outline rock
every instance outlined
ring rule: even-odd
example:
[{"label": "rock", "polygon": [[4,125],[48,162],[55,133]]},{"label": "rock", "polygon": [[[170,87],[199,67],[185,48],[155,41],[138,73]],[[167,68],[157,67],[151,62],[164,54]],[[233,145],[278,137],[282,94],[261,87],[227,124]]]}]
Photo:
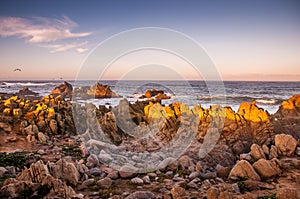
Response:
[{"label": "rock", "polygon": [[51,131],[53,134],[57,134],[58,126],[57,125],[57,121],[53,119],[51,119],[49,123],[49,128],[50,126]]},{"label": "rock", "polygon": [[263,149],[258,145],[256,144],[252,144],[251,149],[250,147],[251,152],[251,156],[255,159],[257,160],[262,159],[266,159]]},{"label": "rock", "polygon": [[147,175],[143,177],[142,180],[143,180],[145,184],[150,184],[151,182],[150,177]]},{"label": "rock", "polygon": [[214,187],[212,187],[208,189],[207,194],[207,199],[218,199],[218,197],[220,193],[218,189]]},{"label": "rock", "polygon": [[178,161],[179,165],[183,168],[187,168],[186,169],[191,165],[191,159],[188,157],[190,156],[184,155],[182,156],[178,159]]},{"label": "rock", "polygon": [[137,172],[137,169],[131,165],[125,165],[121,167],[119,171],[119,173],[120,177],[125,178],[130,178],[136,176]]},{"label": "rock", "polygon": [[189,179],[191,179],[191,180],[195,178],[199,177],[199,172],[195,171],[193,172],[189,175]]},{"label": "rock", "polygon": [[242,153],[244,154],[240,154],[240,160],[244,160],[251,161],[252,158],[251,157],[250,153]]},{"label": "rock", "polygon": [[275,135],[275,145],[284,156],[291,156],[294,152],[297,146],[297,141],[290,135],[282,134],[279,134]]},{"label": "rock", "polygon": [[100,176],[102,172],[101,171],[98,167],[93,167],[95,168],[91,168],[89,171],[89,174],[92,176]]},{"label": "rock", "polygon": [[300,147],[297,147],[295,151],[295,154],[298,156],[300,156]]},{"label": "rock", "polygon": [[22,97],[30,95],[32,96],[36,96],[39,94],[37,93],[32,91],[27,87],[26,86],[24,87],[20,90],[19,89],[18,93],[16,93],[17,96]]},{"label": "rock", "polygon": [[97,180],[97,185],[99,185],[101,187],[109,189],[111,186],[113,181],[108,177],[106,177],[102,179],[98,181]]},{"label": "rock", "polygon": [[0,167],[0,177],[3,177],[4,174],[8,172],[6,168],[2,167]]},{"label": "rock", "polygon": [[12,127],[8,124],[3,122],[0,122],[0,128],[7,132],[11,132],[12,131]]},{"label": "rock", "polygon": [[148,191],[137,191],[133,193],[126,197],[125,199],[154,199],[155,197],[155,196],[152,192]]},{"label": "rock", "polygon": [[117,179],[119,176],[119,172],[117,171],[112,171],[108,173],[107,177],[108,177],[112,179]]},{"label": "rock", "polygon": [[288,188],[282,188],[278,190],[276,194],[276,198],[279,199],[299,199],[300,197],[300,193],[299,189],[297,190],[298,189]]},{"label": "rock", "polygon": [[[50,173],[47,166],[43,164],[44,163],[40,160],[35,163],[31,164],[30,168],[24,170],[18,174],[15,181],[9,181],[6,186],[1,187],[0,195],[3,189],[6,190],[12,187],[16,187],[17,193],[22,194],[29,187],[29,191],[34,191],[33,188],[39,189],[39,187],[43,187],[43,192],[40,193],[42,198],[72,198],[77,196],[74,190],[59,179],[54,178]],[[21,183],[23,189],[18,187]],[[17,195],[16,197],[21,197],[21,195]],[[73,175],[68,173],[67,175]]]},{"label": "rock", "polygon": [[96,83],[95,85],[90,87],[86,94],[91,97],[98,98],[96,99],[103,98],[117,98],[121,97],[121,96],[112,91],[108,85],[103,85],[97,82]]},{"label": "rock", "polygon": [[234,166],[230,173],[228,178],[231,179],[235,180],[239,178],[248,178],[259,181],[261,180],[259,176],[253,168],[250,163],[245,160],[241,160]]},{"label": "rock", "polygon": [[229,167],[223,167],[222,165],[218,164],[216,167],[216,172],[218,177],[223,178],[227,178],[231,170],[231,168]]},{"label": "rock", "polygon": [[270,153],[270,151],[267,145],[264,144],[262,147],[262,149],[265,154],[265,155],[269,155]]},{"label": "rock", "polygon": [[91,154],[87,159],[87,161],[86,165],[88,168],[92,168],[99,165],[99,161],[96,155],[95,154]]},{"label": "rock", "polygon": [[60,179],[72,185],[76,186],[80,178],[80,175],[77,169],[74,164],[75,163],[67,162],[67,161],[63,159],[59,159],[55,164],[51,166],[49,165],[51,173],[52,173],[53,177]]},{"label": "rock", "polygon": [[62,95],[60,96],[64,97],[69,97],[69,99],[72,95],[73,89],[72,85],[67,82],[62,83],[64,84],[59,85],[59,86],[54,88],[54,90],[52,90],[50,94],[54,96]]},{"label": "rock", "polygon": [[88,179],[82,182],[83,187],[84,186],[90,186],[94,184],[95,182],[95,180],[93,179]]},{"label": "rock", "polygon": [[0,197],[3,198],[25,198],[24,193],[26,193],[28,198],[33,195],[36,191],[40,189],[41,185],[37,183],[34,183],[26,181],[18,181],[14,179],[13,179],[9,182],[6,181],[7,185],[2,186],[0,190]]},{"label": "rock", "polygon": [[235,184],[232,184],[232,189],[233,189],[235,193],[240,194],[240,192],[241,194],[240,189],[237,183],[233,183]]},{"label": "rock", "polygon": [[47,138],[45,134],[41,132],[38,133],[38,138],[39,142],[46,143],[47,142]]},{"label": "rock", "polygon": [[101,150],[99,155],[98,155],[100,162],[104,163],[108,163],[113,160],[112,156],[104,151],[105,150]]},{"label": "rock", "polygon": [[173,187],[171,190],[171,194],[173,199],[181,199],[186,197],[186,192],[184,188],[177,186]]},{"label": "rock", "polygon": [[218,199],[232,199],[233,198],[232,193],[231,193],[227,191],[222,191],[219,196]]},{"label": "rock", "polygon": [[257,171],[262,178],[269,178],[277,175],[281,172],[280,171],[278,164],[278,160],[277,159],[273,159],[270,161],[263,159],[261,159],[259,160],[253,164],[254,169]]},{"label": "rock", "polygon": [[15,109],[13,109],[13,115],[16,116],[20,116],[18,117],[22,116],[22,110],[19,108]]},{"label": "rock", "polygon": [[270,152],[269,159],[278,158],[278,148],[276,146],[272,145],[270,149]]},{"label": "rock", "polygon": [[143,184],[144,182],[141,178],[137,177],[136,177],[132,179],[131,178],[131,183],[139,185]]}]

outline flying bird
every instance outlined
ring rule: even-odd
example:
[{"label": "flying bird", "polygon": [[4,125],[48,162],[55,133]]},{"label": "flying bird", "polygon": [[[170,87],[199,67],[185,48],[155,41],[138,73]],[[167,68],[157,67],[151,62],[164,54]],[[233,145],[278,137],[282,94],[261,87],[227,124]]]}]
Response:
[{"label": "flying bird", "polygon": [[17,71],[21,72],[22,70],[20,68],[16,68],[12,71],[16,72]]}]

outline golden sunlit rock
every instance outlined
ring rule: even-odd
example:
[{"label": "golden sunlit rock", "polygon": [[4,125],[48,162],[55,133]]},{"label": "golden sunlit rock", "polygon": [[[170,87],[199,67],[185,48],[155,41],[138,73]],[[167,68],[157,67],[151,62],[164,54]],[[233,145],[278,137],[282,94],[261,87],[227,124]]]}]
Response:
[{"label": "golden sunlit rock", "polygon": [[282,107],[285,109],[295,109],[296,107],[300,107],[300,94],[296,95],[295,95],[290,98],[286,101],[283,101],[282,103]]}]

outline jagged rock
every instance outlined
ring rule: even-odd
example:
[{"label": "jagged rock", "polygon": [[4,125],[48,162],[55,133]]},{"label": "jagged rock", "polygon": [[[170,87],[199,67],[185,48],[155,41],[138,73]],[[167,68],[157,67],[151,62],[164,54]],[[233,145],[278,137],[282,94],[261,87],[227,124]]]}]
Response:
[{"label": "jagged rock", "polygon": [[100,179],[101,180],[97,181],[97,185],[99,185],[101,187],[108,189],[111,187],[113,181],[108,177],[104,177],[106,178]]},{"label": "jagged rock", "polygon": [[253,164],[254,169],[255,169],[262,178],[269,178],[278,175],[280,172],[279,163],[277,159],[273,159],[270,161],[263,159],[261,159],[259,160]]},{"label": "jagged rock", "polygon": [[125,199],[154,199],[155,197],[155,196],[152,192],[148,191],[137,191],[133,193],[126,197]]},{"label": "jagged rock", "polygon": [[262,159],[266,159],[265,155],[262,148],[258,145],[256,144],[252,144],[251,149],[250,147],[251,151],[251,156],[257,160]]},{"label": "jagged rock", "polygon": [[[7,198],[18,198],[29,197],[34,194],[37,190],[39,190],[41,186],[39,183],[35,183],[27,181],[18,181],[15,179],[8,179],[10,180],[6,180],[0,190],[0,197]],[[24,194],[24,193],[26,193],[25,197]]]},{"label": "jagged rock", "polygon": [[72,95],[73,89],[72,85],[67,82],[62,83],[64,84],[59,85],[59,86],[54,88],[54,90],[52,90],[50,94],[56,96],[61,95],[63,97],[71,97]]},{"label": "jagged rock", "polygon": [[[9,187],[15,187],[19,185],[23,187],[26,185],[25,189],[27,189],[29,184],[30,186],[30,190],[33,192],[29,195],[34,193],[31,186],[36,187],[37,187],[36,190],[43,186],[43,192],[40,193],[42,197],[51,198],[55,197],[62,198],[70,198],[75,197],[77,196],[75,192],[71,187],[67,186],[64,182],[59,179],[54,178],[50,173],[47,166],[43,164],[44,163],[40,160],[35,163],[32,164],[29,169],[26,169],[17,175],[16,180],[13,180],[9,181],[1,188],[0,195],[8,189],[12,189]],[[18,189],[16,194],[20,194]],[[21,195],[17,195],[18,198]],[[21,187],[20,190],[22,190]]]},{"label": "jagged rock", "polygon": [[74,93],[76,96],[77,97],[87,98],[90,97],[99,99],[100,98],[117,98],[121,97],[121,96],[112,91],[108,85],[103,85],[98,82],[96,82],[95,85],[94,85],[90,87],[84,86],[77,89],[75,89]]},{"label": "jagged rock", "polygon": [[11,124],[10,126],[9,124],[2,122],[0,122],[0,128],[7,132],[11,132],[12,130]]},{"label": "jagged rock", "polygon": [[280,134],[275,136],[275,146],[278,148],[282,155],[287,156],[291,156],[294,152],[297,146],[297,141],[291,135],[281,134]]},{"label": "jagged rock", "polygon": [[54,178],[62,179],[62,180],[70,184],[76,186],[80,178],[80,175],[77,169],[74,164],[75,163],[67,162],[67,161],[63,159],[59,159],[55,164],[50,166],[50,170]]},{"label": "jagged rock", "polygon": [[270,149],[270,152],[269,159],[277,158],[278,156],[278,148],[276,146],[272,145]]},{"label": "jagged rock", "polygon": [[147,90],[144,95],[140,96],[140,99],[148,98],[152,98],[152,97],[156,99],[157,100],[168,99],[172,98],[171,97],[165,94],[164,91],[160,90],[153,89],[151,90]]},{"label": "jagged rock", "polygon": [[22,97],[31,95],[32,96],[37,96],[38,94],[38,93],[31,91],[28,87],[24,87],[17,93],[16,94],[17,96]]},{"label": "jagged rock", "polygon": [[187,196],[186,191],[184,188],[177,186],[173,187],[171,190],[171,194],[173,199],[181,199],[186,197]]},{"label": "jagged rock", "polygon": [[231,179],[238,179],[239,177],[242,178],[248,178],[259,181],[261,180],[259,176],[248,161],[244,160],[241,160],[234,166],[230,173],[228,178]]}]

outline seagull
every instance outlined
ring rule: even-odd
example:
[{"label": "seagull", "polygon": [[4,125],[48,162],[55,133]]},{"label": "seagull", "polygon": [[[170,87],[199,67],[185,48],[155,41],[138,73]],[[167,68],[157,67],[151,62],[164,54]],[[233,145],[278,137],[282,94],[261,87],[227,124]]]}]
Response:
[{"label": "seagull", "polygon": [[12,71],[16,72],[17,71],[21,72],[22,70],[20,68],[16,68]]}]

